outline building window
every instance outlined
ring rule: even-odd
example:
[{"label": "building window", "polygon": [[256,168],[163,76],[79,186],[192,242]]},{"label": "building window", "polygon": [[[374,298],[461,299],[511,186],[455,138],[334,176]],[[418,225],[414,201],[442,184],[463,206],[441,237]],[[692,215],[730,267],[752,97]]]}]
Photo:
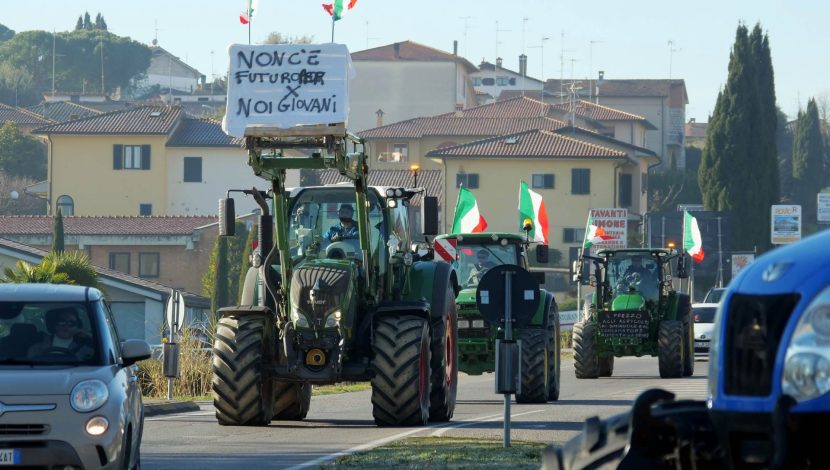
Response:
[{"label": "building window", "polygon": [[495,85],[495,80],[492,78],[483,78],[482,81],[482,85],[485,86],[491,86]]},{"label": "building window", "polygon": [[118,252],[111,252],[109,255],[109,269],[122,272],[128,274],[130,273],[130,253]]},{"label": "building window", "polygon": [[141,205],[140,203],[139,214],[141,216],[151,216],[152,214],[152,204],[142,203]]},{"label": "building window", "polygon": [[482,85],[482,78],[478,77],[474,77],[476,78],[473,78],[473,84],[474,86],[478,86]]},{"label": "building window", "polygon": [[582,243],[584,238],[584,234],[585,232],[584,228],[563,228],[563,243]]},{"label": "building window", "polygon": [[585,195],[590,194],[590,169],[582,169],[576,168],[572,170],[572,194],[579,195]]},{"label": "building window", "polygon": [[381,152],[378,157],[378,162],[404,162],[408,161],[408,144],[404,143],[396,143],[391,145],[391,151],[387,152]]},{"label": "building window", "polygon": [[202,182],[202,157],[184,157],[184,182]]},{"label": "building window", "polygon": [[554,174],[532,174],[532,187],[535,189],[553,189],[555,185],[555,181]]},{"label": "building window", "polygon": [[74,215],[74,201],[70,196],[66,195],[62,195],[56,200],[57,209],[60,209],[62,216],[70,216]]},{"label": "building window", "polygon": [[631,207],[632,203],[632,192],[633,178],[631,174],[619,174],[619,203],[621,207]]},{"label": "building window", "polygon": [[516,78],[510,78],[508,82],[510,84],[508,85],[515,86],[516,84]]},{"label": "building window", "polygon": [[497,77],[496,80],[496,85],[499,86],[506,86],[509,84],[509,80],[508,77],[507,77],[501,76],[503,77]]},{"label": "building window", "polygon": [[150,170],[150,163],[151,145],[123,145],[117,144],[113,146],[113,169],[117,170],[126,169],[133,169]]},{"label": "building window", "polygon": [[458,173],[456,176],[456,188],[460,188],[462,185],[466,188],[471,189],[475,189],[479,187],[479,175],[475,173]]},{"label": "building window", "polygon": [[154,278],[159,277],[160,269],[160,255],[158,252],[152,253],[147,253],[143,252],[139,254],[139,271],[138,275],[141,277],[150,277]]}]

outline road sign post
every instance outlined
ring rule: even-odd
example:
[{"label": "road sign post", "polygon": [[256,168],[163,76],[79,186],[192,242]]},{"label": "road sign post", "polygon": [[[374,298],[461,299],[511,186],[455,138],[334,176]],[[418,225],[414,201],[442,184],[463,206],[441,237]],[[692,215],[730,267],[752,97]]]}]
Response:
[{"label": "road sign post", "polygon": [[180,291],[176,290],[172,290],[166,304],[165,314],[168,328],[168,335],[163,346],[163,374],[168,378],[167,399],[172,401],[173,395],[174,380],[179,374],[179,346],[177,342],[177,334],[181,329],[185,322],[185,305],[184,298]]}]

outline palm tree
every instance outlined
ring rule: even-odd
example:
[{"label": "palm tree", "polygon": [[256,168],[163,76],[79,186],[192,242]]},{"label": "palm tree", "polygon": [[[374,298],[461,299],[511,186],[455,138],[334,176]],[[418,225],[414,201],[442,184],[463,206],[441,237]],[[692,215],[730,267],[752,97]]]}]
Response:
[{"label": "palm tree", "polygon": [[56,273],[65,274],[74,284],[101,289],[97,273],[86,254],[79,251],[69,251],[65,252],[54,252],[50,253],[43,259],[42,263],[48,261],[54,263]]},{"label": "palm tree", "polygon": [[0,279],[1,283],[41,283],[64,284],[76,284],[66,273],[56,271],[56,263],[52,260],[48,261],[44,259],[39,265],[33,265],[21,260],[16,263],[15,268],[6,267],[4,270],[5,277]]}]

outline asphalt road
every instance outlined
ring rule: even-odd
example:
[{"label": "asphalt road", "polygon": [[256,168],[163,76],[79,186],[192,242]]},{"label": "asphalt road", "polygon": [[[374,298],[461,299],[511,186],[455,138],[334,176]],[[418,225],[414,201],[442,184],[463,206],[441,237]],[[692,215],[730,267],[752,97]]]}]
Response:
[{"label": "asphalt road", "polygon": [[[216,424],[212,404],[202,404],[201,411],[146,418],[141,454],[143,467],[150,469],[210,469],[271,468],[313,468],[342,454],[366,449],[410,436],[442,436],[503,438],[504,396],[494,394],[493,375],[469,376],[462,375],[459,382],[458,403],[452,422],[414,428],[378,428],[373,424],[369,391],[313,397],[308,418],[301,422],[274,421],[267,427],[223,427]],[[596,415],[604,417],[625,411],[641,391],[658,386],[670,390],[682,398],[705,399],[708,362],[698,359],[694,376],[682,379],[659,379],[656,358],[617,358],[613,377],[594,380],[578,380],[574,377],[572,361],[564,361],[562,367],[562,391],[558,402],[541,405],[511,405],[512,439],[556,443],[564,442],[580,430],[585,418]]]}]

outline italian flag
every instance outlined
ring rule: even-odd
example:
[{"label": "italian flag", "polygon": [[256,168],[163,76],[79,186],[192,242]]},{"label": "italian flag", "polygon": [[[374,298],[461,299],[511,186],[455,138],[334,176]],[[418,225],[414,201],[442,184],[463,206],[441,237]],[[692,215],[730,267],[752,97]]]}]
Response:
[{"label": "italian flag", "polygon": [[357,0],[334,0],[334,2],[329,4],[322,4],[322,6],[327,13],[333,17],[333,21],[340,20],[345,15],[347,11],[352,9],[356,5]]},{"label": "italian flag", "polygon": [[589,216],[586,225],[583,249],[587,249],[600,242],[613,239],[613,236],[607,235],[604,229],[594,224],[593,218],[589,211]]},{"label": "italian flag", "polygon": [[531,228],[527,238],[543,244],[548,245],[549,237],[548,219],[544,202],[541,195],[529,189],[526,182],[520,181],[519,204],[519,224],[520,230],[524,230],[525,223],[528,219],[531,223]]},{"label": "italian flag", "polygon": [[487,223],[480,213],[474,196],[472,192],[462,186],[459,191],[451,233],[471,233],[482,232],[487,228]]},{"label": "italian flag", "polygon": [[702,262],[704,258],[704,252],[702,246],[702,239],[698,224],[697,219],[691,215],[688,211],[684,211],[684,222],[683,247],[691,256],[698,263]]},{"label": "italian flag", "polygon": [[244,25],[246,25],[250,23],[254,16],[255,12],[258,8],[258,0],[247,0],[247,7],[246,11],[242,12],[239,17],[240,22]]}]

